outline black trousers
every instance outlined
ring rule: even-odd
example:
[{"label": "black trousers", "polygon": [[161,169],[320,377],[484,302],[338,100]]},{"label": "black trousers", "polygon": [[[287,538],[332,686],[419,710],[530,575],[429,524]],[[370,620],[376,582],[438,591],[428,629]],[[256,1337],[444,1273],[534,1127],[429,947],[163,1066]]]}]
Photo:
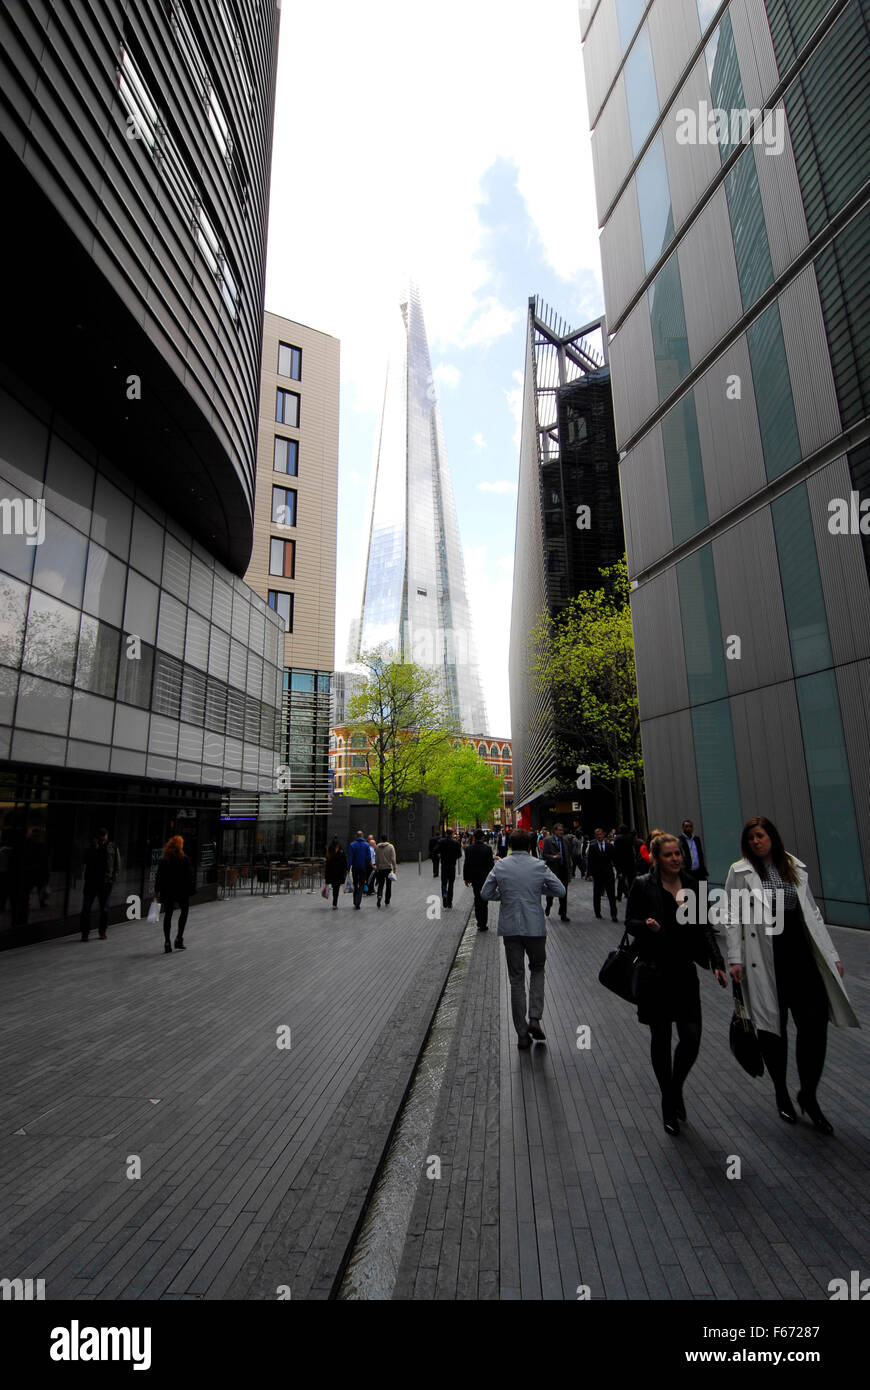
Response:
[{"label": "black trousers", "polygon": [[80,928],[82,936],[87,938],[90,928],[90,916],[92,904],[96,898],[99,905],[99,935],[106,935],[108,922],[107,905],[113,885],[109,883],[91,884],[85,882],[83,890],[83,899],[80,920]]},{"label": "black trousers", "polygon": [[[561,867],[553,870],[557,878],[562,882],[566,889],[565,895],[559,899],[559,917],[563,920],[567,918],[567,889],[570,875],[568,868]],[[549,915],[553,900],[552,896],[546,896],[545,903],[546,914]]]},{"label": "black trousers", "polygon": [[165,941],[169,943],[171,932],[171,919],[176,906],[179,908],[179,913],[177,933],[177,940],[182,940],[189,913],[189,898],[182,898],[176,899],[169,898],[164,900],[164,910],[163,929]]},{"label": "black trousers", "polygon": [[476,923],[479,929],[484,928],[488,926],[488,900],[481,898],[481,890],[485,879],[473,880],[471,883],[474,895],[474,907]]},{"label": "black trousers", "polygon": [[593,875],[593,903],[595,916],[600,916],[602,891],[606,892],[612,919],[616,920],[617,914],[613,875],[611,874],[606,877]]},{"label": "black trousers", "polygon": [[432,855],[433,871],[433,876],[438,877],[439,875],[439,855]]},{"label": "black trousers", "polygon": [[763,1058],[777,1092],[785,1091],[788,1054],[787,1019],[790,1010],[796,1028],[796,1060],[803,1101],[814,1100],[826,1057],[828,1018],[828,999],[823,981],[809,945],[799,908],[787,914],[784,934],[774,938],[775,975],[780,1027],[779,1035],[762,1030],[758,1034]]},{"label": "black trousers", "polygon": [[353,891],[353,904],[355,908],[360,908],[363,890],[371,873],[371,867],[358,867],[354,866],[352,869]]},{"label": "black trousers", "polygon": [[338,904],[339,897],[344,885],[343,879],[342,881],[331,883],[333,906],[337,906]]},{"label": "black trousers", "polygon": [[441,883],[442,899],[445,906],[452,907],[453,899],[453,894],[456,872],[455,862],[452,866],[442,866],[441,877]]},{"label": "black trousers", "polygon": [[389,906],[391,899],[392,882],[389,877],[390,869],[376,869],[376,888],[377,900],[379,904],[383,895],[385,903]]}]

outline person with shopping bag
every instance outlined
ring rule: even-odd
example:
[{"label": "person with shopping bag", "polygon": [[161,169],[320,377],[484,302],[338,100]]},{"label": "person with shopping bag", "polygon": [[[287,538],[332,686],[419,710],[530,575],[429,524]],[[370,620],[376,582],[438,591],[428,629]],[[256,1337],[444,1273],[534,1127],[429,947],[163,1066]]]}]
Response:
[{"label": "person with shopping bag", "polygon": [[172,953],[171,934],[172,915],[177,905],[179,909],[178,927],[174,945],[176,950],[186,950],[183,939],[188,918],[190,897],[196,892],[193,864],[183,850],[183,837],[176,835],[169,839],[158,867],[155,880],[155,897],[159,898],[164,908],[163,930],[164,934],[164,953]]},{"label": "person with shopping bag", "polygon": [[375,870],[377,905],[380,909],[383,895],[385,906],[389,906],[391,901],[392,884],[396,879],[397,867],[396,852],[394,846],[385,838],[376,844],[375,855]]},{"label": "person with shopping bag", "polygon": [[[773,1082],[778,1113],[783,1121],[794,1125],[798,1120],[786,1085],[788,1052],[787,1019],[790,1011],[796,1028],[796,1060],[799,1079],[798,1104],[820,1134],[833,1135],[833,1127],[820,1109],[816,1095],[825,1062],[828,1021],[839,1027],[861,1026],[842,983],[843,965],[810,889],[806,865],[786,850],[777,828],[763,815],[748,819],[741,835],[742,858],[731,865],[725,884],[726,935],[731,978],[741,986],[746,1014],[757,1032],[762,1057]],[[756,904],[765,900],[766,912],[756,911]]]}]

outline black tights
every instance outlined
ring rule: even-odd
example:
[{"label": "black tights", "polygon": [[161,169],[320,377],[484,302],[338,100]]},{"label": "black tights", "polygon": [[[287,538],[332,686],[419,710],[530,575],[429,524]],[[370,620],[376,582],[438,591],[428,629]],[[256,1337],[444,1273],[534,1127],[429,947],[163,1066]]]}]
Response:
[{"label": "black tights", "polygon": [[166,943],[170,942],[172,916],[176,906],[180,908],[179,913],[177,933],[177,939],[182,940],[185,927],[188,919],[189,899],[166,899],[164,903],[164,918],[163,922],[164,938]]},{"label": "black tights", "polygon": [[[813,1017],[796,1019],[796,1061],[803,1102],[814,1100],[825,1061],[828,1019],[824,1014]],[[781,1035],[761,1030],[757,1032],[763,1059],[778,1095],[786,1091],[786,1075],[788,1055],[787,1022],[787,1009],[781,1013]]]},{"label": "black tights", "polygon": [[698,1055],[701,1035],[701,1019],[676,1019],[678,1043],[671,1061],[672,1025],[670,1020],[650,1025],[651,1040],[650,1051],[652,1064],[662,1095],[666,1096],[673,1092],[679,1093]]},{"label": "black tights", "polygon": [[332,891],[333,905],[334,907],[338,905],[339,896],[344,886],[343,881],[333,882],[332,887]]}]

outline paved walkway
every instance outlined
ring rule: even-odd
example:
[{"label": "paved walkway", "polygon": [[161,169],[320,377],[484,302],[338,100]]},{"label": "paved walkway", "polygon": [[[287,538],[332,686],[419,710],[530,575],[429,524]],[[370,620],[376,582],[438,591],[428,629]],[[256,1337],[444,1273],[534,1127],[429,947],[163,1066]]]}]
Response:
[{"label": "paved walkway", "polygon": [[[478,936],[467,991],[428,1152],[442,1157],[442,1181],[421,1179],[395,1297],[421,1299],[576,1299],[581,1285],[592,1299],[828,1299],[828,1281],[870,1265],[870,934],[834,928],[852,999],[865,1030],[829,1030],[828,1060],[819,1098],[836,1131],[834,1138],[819,1136],[806,1120],[790,1128],[777,1119],[769,1078],[751,1080],[727,1049],[731,994],[702,976],[703,1035],[699,1059],[684,1089],[689,1120],[676,1140],[664,1134],[648,1053],[648,1030],[637,1023],[635,1010],[598,985],[597,971],[622,930],[591,915],[591,886],[574,880],[570,889],[570,925],[553,920],[548,937],[546,1044],[518,1052],[510,1019],[507,974],[491,907],[489,933]],[[578,1028],[590,1027],[590,1047],[578,1050]],[[725,1169],[738,1157],[742,1176],[728,1179]],[[796,1093],[792,1043],[791,1086]]]},{"label": "paved walkway", "polygon": [[[186,953],[163,956],[160,929],[136,922],[111,929],[109,941],[65,939],[5,953],[0,981],[0,1163],[3,1171],[0,1276],[45,1279],[47,1299],[275,1299],[283,1287],[296,1299],[326,1299],[333,1294],[469,913],[471,893],[459,888],[455,911],[434,922],[425,915],[434,880],[403,865],[394,908],[331,911],[318,895],[234,899],[193,909]],[[584,1284],[593,1299],[824,1299],[831,1278],[870,1273],[870,934],[834,929],[863,1031],[832,1030],[821,1101],[837,1132],[826,1141],[805,1122],[788,1129],[776,1117],[769,1081],[747,1079],[727,1051],[729,996],[707,976],[701,981],[706,1033],[685,1093],[690,1120],[676,1141],[663,1134],[647,1051],[648,1036],[632,1009],[597,985],[597,970],[618,932],[592,918],[590,886],[571,885],[571,924],[553,921],[548,942],[547,1044],[519,1053],[511,1027],[503,952],[494,930],[477,936],[426,1155],[441,1157],[441,1179],[421,1173],[395,1299],[575,1299]],[[740,1179],[726,1177],[729,1156],[741,1160]],[[576,1047],[581,1026],[591,1028],[591,1047]],[[283,1028],[291,1029],[289,1049],[277,1046]]]}]

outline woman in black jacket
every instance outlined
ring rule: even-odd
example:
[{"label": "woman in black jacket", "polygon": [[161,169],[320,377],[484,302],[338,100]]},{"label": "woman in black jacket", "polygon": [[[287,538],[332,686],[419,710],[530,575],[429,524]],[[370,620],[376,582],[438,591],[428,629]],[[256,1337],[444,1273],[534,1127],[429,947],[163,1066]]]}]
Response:
[{"label": "woman in black jacket", "polygon": [[189,858],[183,851],[183,837],[174,835],[167,841],[163,857],[158,866],[155,882],[155,893],[164,907],[164,953],[171,953],[172,949],[170,942],[172,914],[176,905],[180,908],[175,946],[175,950],[185,950],[183,936],[188,917],[190,896],[196,891],[193,866]]},{"label": "woman in black jacket", "polygon": [[[683,871],[681,846],[675,836],[659,835],[651,844],[652,869],[635,880],[631,888],[626,909],[625,929],[635,938],[640,961],[651,969],[641,972],[642,981],[637,1019],[651,1028],[651,1062],[661,1090],[663,1123],[666,1133],[678,1135],[680,1119],[687,1119],[681,1090],[699,1050],[702,1023],[699,986],[695,965],[713,969],[722,988],[728,985],[724,961],[710,925],[697,925],[698,882]],[[683,924],[677,920],[677,910],[688,889],[694,893],[694,911],[689,912],[689,921]],[[672,1023],[676,1023],[679,1041],[671,1059]]]},{"label": "woman in black jacket", "polygon": [[324,876],[326,884],[332,887],[333,902],[331,907],[337,911],[339,896],[347,874],[347,857],[338,840],[334,839],[327,848]]}]

